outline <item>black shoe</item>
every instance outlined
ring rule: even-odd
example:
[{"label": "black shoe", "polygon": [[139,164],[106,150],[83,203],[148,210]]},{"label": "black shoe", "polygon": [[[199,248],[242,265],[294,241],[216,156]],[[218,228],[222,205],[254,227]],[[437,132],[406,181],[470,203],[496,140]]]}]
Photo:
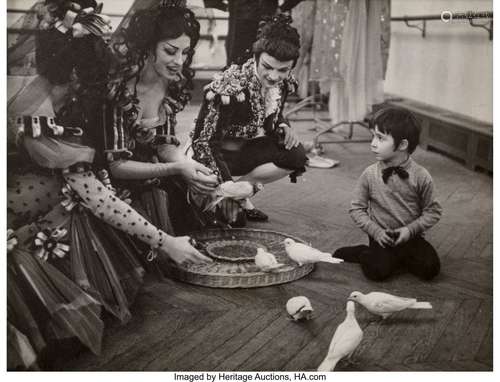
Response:
[{"label": "black shoe", "polygon": [[369,249],[369,247],[365,245],[359,245],[357,246],[347,247],[343,247],[336,250],[332,257],[334,257],[342,259],[346,262],[355,263],[360,263],[360,255],[362,251]]},{"label": "black shoe", "polygon": [[264,222],[268,221],[269,218],[265,213],[255,208],[253,209],[244,209],[245,215],[246,213],[246,218],[250,221]]}]

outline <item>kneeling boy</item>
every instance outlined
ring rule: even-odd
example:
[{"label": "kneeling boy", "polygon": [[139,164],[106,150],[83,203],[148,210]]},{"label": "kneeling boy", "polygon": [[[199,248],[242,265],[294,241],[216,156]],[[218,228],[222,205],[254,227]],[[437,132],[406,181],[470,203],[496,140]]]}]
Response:
[{"label": "kneeling boy", "polygon": [[422,279],[429,280],[435,277],[440,271],[440,260],[433,246],[422,235],[438,222],[441,216],[442,208],[435,198],[433,181],[428,171],[413,160],[411,156],[419,142],[420,126],[414,115],[402,108],[386,107],[375,113],[370,123],[372,133],[371,150],[378,161],[365,169],[358,181],[349,212],[352,219],[369,237],[369,246],[363,245],[339,248],[333,256],[352,262],[359,262],[366,277],[378,281],[386,279],[400,269],[404,269]]}]

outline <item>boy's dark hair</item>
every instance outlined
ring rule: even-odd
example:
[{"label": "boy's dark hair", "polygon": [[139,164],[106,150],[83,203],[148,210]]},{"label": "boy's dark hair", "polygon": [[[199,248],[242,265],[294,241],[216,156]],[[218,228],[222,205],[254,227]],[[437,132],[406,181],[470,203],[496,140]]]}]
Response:
[{"label": "boy's dark hair", "polygon": [[257,61],[259,60],[261,53],[265,52],[280,61],[286,61],[293,60],[294,67],[300,53],[300,37],[297,30],[290,25],[292,21],[290,16],[279,14],[271,18],[267,18],[260,23],[256,41],[254,43],[252,49]]},{"label": "boy's dark hair", "polygon": [[384,134],[390,134],[394,140],[395,148],[398,147],[402,140],[405,139],[408,141],[408,152],[409,154],[413,153],[419,143],[419,139],[421,128],[420,124],[414,114],[407,110],[396,107],[388,107],[386,106],[374,113],[369,122],[369,129],[373,131],[377,125],[379,131]]}]

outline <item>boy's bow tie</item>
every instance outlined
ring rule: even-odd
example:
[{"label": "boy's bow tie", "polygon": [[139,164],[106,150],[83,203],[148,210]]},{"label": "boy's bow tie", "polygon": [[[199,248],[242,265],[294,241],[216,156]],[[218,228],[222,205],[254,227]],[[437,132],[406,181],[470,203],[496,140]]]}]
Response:
[{"label": "boy's bow tie", "polygon": [[388,167],[382,170],[382,178],[385,184],[388,180],[393,174],[397,174],[401,179],[408,179],[409,175],[407,171],[403,168],[400,166],[391,166],[393,167]]}]

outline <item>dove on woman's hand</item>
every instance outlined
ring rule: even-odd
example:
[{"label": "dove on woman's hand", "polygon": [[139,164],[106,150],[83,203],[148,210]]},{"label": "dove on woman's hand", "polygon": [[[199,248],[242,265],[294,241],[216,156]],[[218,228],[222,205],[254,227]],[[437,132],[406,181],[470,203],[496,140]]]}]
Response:
[{"label": "dove on woman's hand", "polygon": [[[214,210],[216,206],[226,199],[231,199],[237,201],[242,201],[253,196],[254,194],[263,189],[263,183],[257,183],[253,184],[247,181],[226,181],[218,186],[216,190],[212,194],[212,201],[205,209],[205,211],[210,210]],[[226,204],[226,208],[228,207]]]}]

